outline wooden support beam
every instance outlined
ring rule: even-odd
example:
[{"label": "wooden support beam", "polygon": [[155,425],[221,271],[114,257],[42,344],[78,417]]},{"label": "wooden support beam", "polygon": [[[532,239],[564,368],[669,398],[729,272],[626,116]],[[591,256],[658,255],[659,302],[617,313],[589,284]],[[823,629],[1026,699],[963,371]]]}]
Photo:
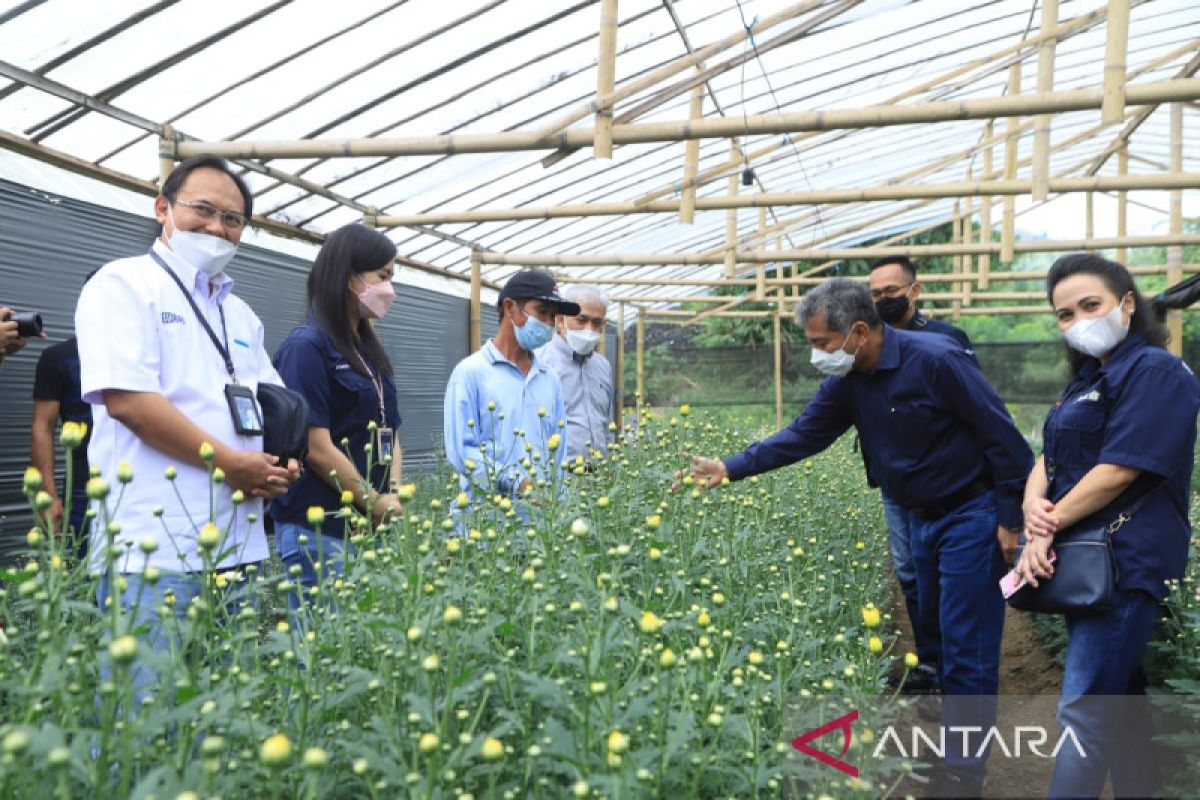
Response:
[{"label": "wooden support beam", "polygon": [[[701,255],[682,253],[618,253],[577,255],[480,252],[482,263],[546,267],[593,267],[675,265],[681,266],[723,264],[724,256]],[[820,249],[796,249],[763,252],[738,250],[737,262],[749,264],[771,261],[794,261],[828,259],[876,258],[885,256],[906,255],[918,257],[963,254],[974,255],[999,251],[999,244],[990,243],[956,244],[939,244],[900,246],[874,246]],[[1058,252],[1076,250],[1094,251],[1121,247],[1161,247],[1173,244],[1186,245],[1200,244],[1200,233],[1182,233],[1177,235],[1155,235],[1135,237],[1064,240],[1037,240],[1017,242],[1014,246],[1015,252]]]},{"label": "wooden support beam", "polygon": [[[599,43],[599,51],[597,63],[597,101],[613,92],[615,83],[615,65],[618,23],[618,0],[601,0],[600,8]],[[597,158],[611,159],[613,147],[612,137],[613,123],[613,109],[611,104],[603,105],[597,102],[593,156]]]},{"label": "wooden support beam", "polygon": [[[738,219],[736,206],[730,205],[726,213],[726,234],[724,268],[724,276],[729,279],[736,275],[736,262],[735,257],[737,246]],[[728,201],[732,204],[737,202],[738,198],[739,177],[736,171],[728,177]],[[731,139],[729,146],[729,156],[731,163],[739,158],[739,151],[736,140]]]},{"label": "wooden support beam", "polygon": [[[613,145],[780,134],[803,131],[870,128],[957,120],[1058,113],[1099,109],[1104,96],[1100,87],[1008,97],[992,97],[898,105],[889,105],[704,119],[697,122],[682,120],[613,126]],[[547,138],[536,133],[519,131],[392,138],[209,141],[185,141],[178,143],[175,156],[182,158],[207,152],[225,158],[273,159],[343,157],[385,157],[519,151],[588,147],[594,142],[595,132],[592,127],[576,127]],[[1148,105],[1200,99],[1200,79],[1182,79],[1126,86],[1126,105]]]},{"label": "wooden support beam", "polygon": [[[1171,169],[1182,169],[1184,133],[1183,108],[1182,103],[1172,103],[1170,109],[1169,152]],[[1168,313],[1167,320],[1168,346],[1169,351],[1178,356],[1182,356],[1183,348],[1183,326],[1182,313],[1176,309]],[[1183,249],[1179,243],[1167,246],[1167,285],[1171,286],[1183,279],[1182,262]],[[1169,219],[1169,235],[1177,237],[1183,232],[1182,193],[1179,189],[1170,192]]]},{"label": "wooden support beam", "polygon": [[765,266],[761,264],[756,266],[755,275],[755,281],[754,300],[757,302],[764,302],[766,298],[766,287]]},{"label": "wooden support beam", "polygon": [[[1035,121],[1032,181],[1032,196],[1035,201],[1044,201],[1049,195],[1049,167],[1050,138],[1052,118],[1050,114],[1044,113],[1038,115]],[[1056,39],[1046,37],[1039,46],[1038,57],[1037,92],[1041,94],[1052,93],[1056,44]],[[1041,0],[1042,10],[1041,28],[1044,33],[1058,27],[1058,0]]]},{"label": "wooden support beam", "polygon": [[1101,121],[1105,124],[1114,124],[1123,121],[1125,113],[1125,99],[1126,67],[1130,10],[1129,0],[1108,0],[1107,7],[1105,64],[1104,65],[1104,98],[1101,109]]},{"label": "wooden support beam", "polygon": [[1085,195],[1085,239],[1090,239],[1094,238],[1094,192],[1087,192]]},{"label": "wooden support beam", "polygon": [[[964,221],[960,202],[956,201],[954,205],[954,212],[952,220],[952,242],[960,245],[964,244]],[[952,256],[952,272],[956,275],[962,275],[962,266],[963,254],[957,253]],[[960,318],[961,302],[956,298],[952,305],[952,315],[955,320]],[[962,283],[958,281],[955,285],[957,292],[961,297]]]},{"label": "wooden support beam", "polygon": [[[645,401],[644,366],[645,354],[645,330],[644,323],[646,315],[646,309],[639,309],[635,323],[636,329],[636,400],[638,419],[640,420],[642,406]],[[690,316],[692,312],[681,312]]]},{"label": "wooden support beam", "polygon": [[[1009,264],[1013,261],[1014,255],[1013,247],[1015,240],[1015,200],[1011,197],[1004,197],[1003,208],[1000,259],[1002,263]],[[1006,180],[1015,180],[1017,174],[1018,152],[1018,118],[1010,117],[1006,122],[1005,161],[1004,176]],[[1007,90],[1009,96],[1020,96],[1021,90],[1022,63],[1018,62],[1009,67]]]},{"label": "wooden support beam", "polygon": [[[685,144],[685,159],[682,196],[680,205],[679,220],[682,224],[693,224],[694,220],[696,193],[695,177],[698,169],[700,144],[699,139],[690,139]],[[696,121],[703,118],[704,85],[697,85],[692,91],[689,107],[689,119]]]},{"label": "wooden support beam", "polygon": [[[1118,194],[1117,227],[1117,236],[1121,238],[1127,236],[1127,222],[1128,192],[1122,189]],[[1128,142],[1122,141],[1117,153],[1118,157],[1118,176],[1122,177],[1128,175]],[[1123,265],[1127,263],[1127,250],[1122,246],[1116,250],[1116,260]]]},{"label": "wooden support beam", "polygon": [[[945,199],[995,196],[1010,197],[1031,194],[1033,185],[1030,180],[977,180],[937,184],[880,185],[871,187],[840,189],[820,189],[797,192],[765,192],[742,195],[737,194],[738,175],[732,173],[728,179],[727,195],[699,198],[694,202],[697,210],[780,207],[820,204],[839,204],[924,199]],[[669,200],[650,203],[612,202],[505,209],[501,208],[454,212],[450,211],[411,215],[382,215],[377,219],[381,227],[420,225],[464,224],[484,222],[662,213],[674,214],[680,211],[681,201]],[[1189,189],[1200,187],[1200,172],[1116,176],[1060,177],[1048,180],[1049,191],[1058,194],[1096,191]],[[727,215],[727,237],[722,252],[728,249],[730,231],[736,241],[736,215]]]},{"label": "wooden support beam", "polygon": [[163,133],[160,139],[158,167],[159,165],[159,173],[158,186],[160,190],[167,178],[174,169],[176,163],[172,155],[173,149],[173,130],[171,125],[163,124]]},{"label": "wooden support beam", "polygon": [[[988,143],[983,150],[983,178],[988,179],[994,176],[994,147],[991,143],[994,133],[994,123],[990,119],[985,126],[983,134],[983,140]],[[992,221],[991,212],[993,202],[991,198],[985,197],[981,207],[980,235],[981,241],[988,242],[992,241]],[[977,287],[981,290],[987,290],[989,286],[988,274],[990,270],[991,254],[982,254],[978,256],[976,271],[978,279]]]},{"label": "wooden support beam", "polygon": [[625,336],[626,332],[625,321],[625,306],[622,302],[618,307],[618,327],[617,348],[615,370],[616,402],[616,421],[619,430],[623,430],[624,416],[624,384],[625,362]]},{"label": "wooden support beam", "polygon": [[772,317],[773,325],[774,386],[775,400],[776,429],[781,429],[783,425],[782,358],[782,329],[781,318],[782,308],[778,304]]},{"label": "wooden support beam", "polygon": [[470,353],[477,352],[482,346],[481,290],[481,268],[480,253],[476,249],[471,256],[469,340]]}]

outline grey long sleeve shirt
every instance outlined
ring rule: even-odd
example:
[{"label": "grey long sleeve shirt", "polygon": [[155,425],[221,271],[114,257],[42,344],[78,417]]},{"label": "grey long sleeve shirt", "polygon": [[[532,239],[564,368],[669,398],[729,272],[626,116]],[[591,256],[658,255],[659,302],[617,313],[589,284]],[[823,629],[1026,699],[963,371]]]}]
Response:
[{"label": "grey long sleeve shirt", "polygon": [[609,434],[608,426],[613,417],[613,370],[607,359],[596,351],[586,357],[576,355],[563,337],[556,334],[552,341],[537,351],[537,358],[558,375],[562,385],[567,413],[568,432],[566,457],[572,460],[582,454],[586,460],[589,456],[588,442],[597,451],[606,454]]}]

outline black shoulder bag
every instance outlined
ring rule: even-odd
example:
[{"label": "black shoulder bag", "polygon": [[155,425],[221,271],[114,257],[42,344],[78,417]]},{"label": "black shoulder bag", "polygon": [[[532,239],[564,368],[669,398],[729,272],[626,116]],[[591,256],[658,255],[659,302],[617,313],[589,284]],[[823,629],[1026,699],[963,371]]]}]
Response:
[{"label": "black shoulder bag", "polygon": [[[1056,557],[1052,578],[1040,579],[1037,588],[1027,583],[1008,598],[1009,605],[1016,609],[1038,613],[1063,614],[1099,614],[1113,609],[1116,605],[1118,570],[1112,547],[1112,538],[1122,526],[1131,521],[1139,509],[1168,482],[1169,478],[1149,490],[1107,524],[1076,525],[1054,535],[1053,547]],[[1014,563],[1018,563],[1024,549],[1026,537],[1022,534]]]}]

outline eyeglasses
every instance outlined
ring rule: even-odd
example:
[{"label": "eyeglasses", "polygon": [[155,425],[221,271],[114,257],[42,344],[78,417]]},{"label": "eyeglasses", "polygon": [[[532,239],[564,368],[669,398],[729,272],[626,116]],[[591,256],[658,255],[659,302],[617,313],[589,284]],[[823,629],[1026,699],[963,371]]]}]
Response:
[{"label": "eyeglasses", "polygon": [[877,301],[885,297],[890,298],[895,298],[907,293],[907,291],[914,285],[911,282],[903,285],[891,285],[883,287],[881,290],[870,290],[870,296],[873,301]]},{"label": "eyeglasses", "polygon": [[203,201],[193,202],[175,199],[172,203],[189,208],[199,217],[206,222],[213,221],[219,217],[223,225],[229,230],[239,230],[245,227],[248,221],[245,215],[238,212],[219,209],[210,203]]}]

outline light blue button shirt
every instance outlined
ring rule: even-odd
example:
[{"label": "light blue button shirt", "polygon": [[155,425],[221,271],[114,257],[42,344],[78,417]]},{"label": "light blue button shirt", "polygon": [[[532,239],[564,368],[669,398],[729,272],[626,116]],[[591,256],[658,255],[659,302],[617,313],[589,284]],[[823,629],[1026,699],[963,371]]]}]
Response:
[{"label": "light blue button shirt", "polygon": [[[528,376],[502,355],[490,339],[479,351],[462,360],[453,371],[446,389],[444,404],[444,442],[448,460],[462,476],[461,485],[466,492],[476,487],[511,496],[525,478],[550,478],[549,465],[556,469],[567,448],[566,410],[559,378],[534,356]],[[553,458],[548,444],[554,434],[560,434],[560,444]],[[494,402],[496,408],[488,410],[488,402]],[[544,417],[539,415],[539,409],[545,409]],[[525,444],[533,447],[527,454]]]}]

